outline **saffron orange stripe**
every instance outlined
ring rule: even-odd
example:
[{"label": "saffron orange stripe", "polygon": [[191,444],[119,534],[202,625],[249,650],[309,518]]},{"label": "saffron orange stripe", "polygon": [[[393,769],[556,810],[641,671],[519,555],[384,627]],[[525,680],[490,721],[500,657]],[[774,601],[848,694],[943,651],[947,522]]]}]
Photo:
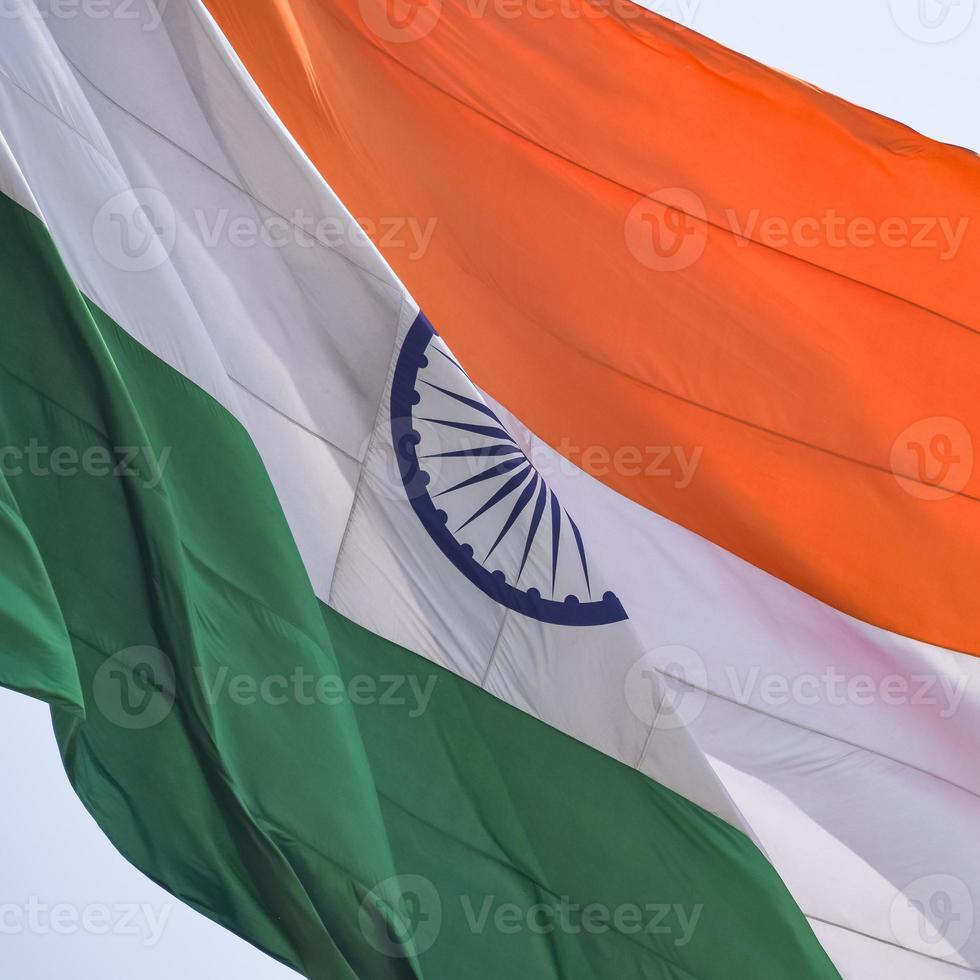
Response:
[{"label": "saffron orange stripe", "polygon": [[[978,203],[980,166],[971,152],[939,144],[736,54],[626,2],[602,9],[583,0],[537,0],[525,7],[496,0],[431,0],[410,7],[401,0],[281,0],[261,5],[208,0],[208,5],[278,113],[355,215],[373,219],[381,250],[483,387],[568,457],[619,491],[832,605],[871,623],[951,648],[980,654],[980,622],[973,613],[980,546],[980,480],[972,465],[980,408],[974,395],[980,326]],[[700,456],[691,482],[665,477],[652,465],[660,445]],[[425,250],[382,230],[408,218],[437,224]]]}]

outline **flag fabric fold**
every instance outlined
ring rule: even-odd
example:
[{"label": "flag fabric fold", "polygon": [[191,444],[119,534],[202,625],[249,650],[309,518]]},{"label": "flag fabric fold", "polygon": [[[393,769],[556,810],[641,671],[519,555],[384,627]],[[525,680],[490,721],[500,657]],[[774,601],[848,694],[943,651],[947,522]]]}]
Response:
[{"label": "flag fabric fold", "polygon": [[[258,9],[211,0],[208,6],[272,106],[346,204],[359,216],[494,410],[547,476],[549,488],[582,526],[589,561],[608,572],[643,654],[636,660],[614,645],[597,662],[546,648],[528,663],[509,616],[490,662],[467,651],[466,664],[499,695],[586,739],[592,719],[626,719],[598,745],[624,758],[630,720],[652,718],[649,675],[667,679],[678,712],[846,976],[943,977],[980,963],[973,912],[980,867],[960,841],[977,818],[978,637],[970,570],[976,567],[977,415],[972,378],[977,332],[977,155],[939,143],[727,50],[630,3],[478,4],[457,0],[408,5],[384,0],[281,0]],[[366,515],[363,495],[351,526],[370,546],[338,561],[331,601],[367,622],[405,621],[401,606],[371,608],[359,582],[396,574],[377,544],[387,506],[381,495]],[[426,242],[383,232],[392,215],[434,229]],[[438,493],[452,485],[446,464],[429,465]],[[443,659],[438,643],[423,634],[408,644]],[[923,833],[923,826],[957,827],[954,833]]]},{"label": "flag fabric fold", "polygon": [[[80,798],[125,857],[183,900],[308,977],[562,976],[835,978],[838,974],[672,703],[661,672],[643,671],[644,708],[632,716],[600,656],[611,648],[638,662],[643,652],[613,573],[596,558],[594,529],[528,454],[525,433],[485,397],[277,120],[200,4],[184,0],[154,9],[155,23],[45,17],[46,5],[22,2],[0,36],[0,202],[7,327],[0,343],[5,490],[0,512],[20,551],[11,616],[0,606],[0,682],[50,700],[65,767]],[[564,650],[571,670],[550,690],[551,665]],[[470,458],[494,462],[462,473],[447,468]]]}]

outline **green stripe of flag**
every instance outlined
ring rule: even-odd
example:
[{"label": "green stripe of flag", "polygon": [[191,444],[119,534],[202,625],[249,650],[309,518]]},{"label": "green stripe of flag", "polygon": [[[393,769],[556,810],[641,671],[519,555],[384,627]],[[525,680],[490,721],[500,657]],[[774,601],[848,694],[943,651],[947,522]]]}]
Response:
[{"label": "green stripe of flag", "polygon": [[[0,201],[0,286],[6,322],[0,338],[0,432],[5,480],[0,497],[0,540],[5,546],[0,605],[0,683],[50,699],[67,771],[79,796],[117,847],[141,870],[204,913],[311,978],[603,978],[821,980],[838,976],[765,857],[742,833],[642,775],[570,739],[452,674],[365,631],[317,602],[268,478],[248,435],[224,408],[129,337],[74,289],[41,222],[5,198]],[[84,701],[85,718],[65,708]]]}]

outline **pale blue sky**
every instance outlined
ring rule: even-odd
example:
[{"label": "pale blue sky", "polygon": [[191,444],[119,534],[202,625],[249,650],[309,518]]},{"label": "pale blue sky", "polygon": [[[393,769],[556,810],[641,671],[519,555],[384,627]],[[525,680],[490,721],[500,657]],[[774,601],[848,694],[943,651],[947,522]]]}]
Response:
[{"label": "pale blue sky", "polygon": [[978,0],[922,0],[925,23],[920,19],[920,0],[664,0],[646,0],[645,4],[738,51],[852,101],[900,121],[929,136],[980,151],[980,118],[976,98],[980,88],[980,13]]},{"label": "pale blue sky", "polygon": [[[46,708],[25,698],[0,691],[0,784],[4,800],[0,815],[0,974],[13,980],[132,980],[270,980],[296,976],[172,899],[124,862],[113,850],[70,791],[58,758]],[[917,0],[651,0],[646,4],[750,56],[908,124],[932,137],[980,150],[980,114],[975,105],[980,86],[980,13],[973,17],[976,0],[960,0],[945,8],[940,0],[923,0],[922,18]],[[56,930],[49,921],[50,911],[60,905],[70,908]],[[124,929],[122,905],[136,907],[136,916]],[[87,916],[91,929],[74,923],[71,909],[77,917]]]}]

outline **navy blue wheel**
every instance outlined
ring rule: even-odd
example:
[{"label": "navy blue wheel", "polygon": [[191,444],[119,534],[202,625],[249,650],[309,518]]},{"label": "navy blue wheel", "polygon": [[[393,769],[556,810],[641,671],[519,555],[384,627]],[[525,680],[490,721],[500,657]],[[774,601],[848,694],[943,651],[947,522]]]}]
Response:
[{"label": "navy blue wheel", "polygon": [[399,472],[411,506],[431,538],[454,566],[485,594],[506,607],[546,623],[574,626],[595,626],[627,619],[623,605],[611,591],[596,596],[582,533],[538,469],[485,400],[421,313],[405,338],[395,366],[391,396],[391,435]]}]

